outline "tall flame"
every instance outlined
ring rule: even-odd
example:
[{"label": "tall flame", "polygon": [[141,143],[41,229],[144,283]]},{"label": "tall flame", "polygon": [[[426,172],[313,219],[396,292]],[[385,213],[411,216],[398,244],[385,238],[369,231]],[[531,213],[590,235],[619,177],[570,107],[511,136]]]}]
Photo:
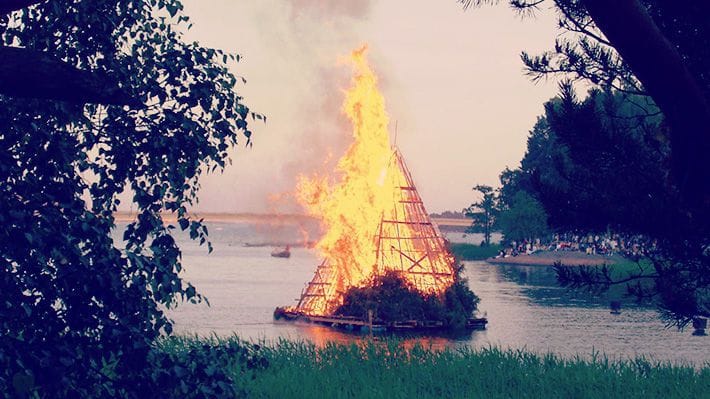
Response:
[{"label": "tall flame", "polygon": [[[336,166],[339,178],[337,182],[332,182],[322,174],[311,177],[299,176],[296,197],[309,213],[320,218],[325,228],[325,233],[315,247],[326,260],[328,268],[319,268],[312,284],[326,284],[330,286],[319,299],[312,302],[307,309],[314,314],[328,314],[338,303],[338,296],[350,287],[363,285],[373,274],[392,268],[382,264],[382,253],[378,248],[382,235],[382,221],[386,219],[397,219],[397,203],[408,202],[395,199],[401,198],[401,190],[411,178],[403,165],[396,161],[398,156],[391,147],[388,130],[389,119],[385,110],[385,100],[378,88],[378,80],[365,57],[367,46],[362,47],[350,54],[355,73],[351,86],[346,92],[342,109],[352,124],[353,142]],[[430,242],[410,240],[404,245],[421,247],[418,252],[437,259],[430,260],[430,265],[444,277],[443,285],[433,281],[424,281],[420,278],[405,276],[421,291],[443,291],[453,280],[452,258],[446,253],[436,253],[430,249]],[[416,234],[404,231],[416,228],[404,222],[400,222],[396,229],[399,235]],[[399,253],[407,257],[400,245]],[[399,266],[398,271],[408,271]],[[414,259],[417,264],[424,262]]]}]

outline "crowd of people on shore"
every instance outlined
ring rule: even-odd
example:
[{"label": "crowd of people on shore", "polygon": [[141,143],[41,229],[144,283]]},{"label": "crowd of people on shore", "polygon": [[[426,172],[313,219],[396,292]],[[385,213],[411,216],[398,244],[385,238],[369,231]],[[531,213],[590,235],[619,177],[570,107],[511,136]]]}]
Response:
[{"label": "crowd of people on shore", "polygon": [[609,256],[617,254],[625,257],[636,258],[646,256],[656,248],[657,242],[642,235],[637,235],[607,232],[603,233],[584,233],[576,231],[564,233],[557,233],[545,239],[523,240],[522,242],[512,241],[504,245],[496,258],[514,256],[522,254],[530,255],[540,251],[549,251],[553,252],[566,251],[573,251],[589,255],[602,255]]}]

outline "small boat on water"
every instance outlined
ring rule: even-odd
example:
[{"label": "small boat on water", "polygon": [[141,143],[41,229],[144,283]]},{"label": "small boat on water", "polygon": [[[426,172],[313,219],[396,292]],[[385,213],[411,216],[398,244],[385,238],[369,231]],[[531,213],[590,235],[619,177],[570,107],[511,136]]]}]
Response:
[{"label": "small boat on water", "polygon": [[485,330],[488,323],[488,321],[486,317],[474,317],[468,319],[466,324],[466,328],[468,329],[475,330]]},{"label": "small boat on water", "polygon": [[283,249],[275,248],[271,253],[272,258],[273,257],[286,258],[289,258],[291,253],[290,252],[290,246],[288,245]]}]

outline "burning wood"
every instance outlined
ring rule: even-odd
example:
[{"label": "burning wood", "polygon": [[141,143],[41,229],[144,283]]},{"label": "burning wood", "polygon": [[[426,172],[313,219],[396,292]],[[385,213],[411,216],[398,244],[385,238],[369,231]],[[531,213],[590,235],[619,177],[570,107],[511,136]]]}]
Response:
[{"label": "burning wood", "polygon": [[346,91],[343,110],[352,124],[354,141],[337,164],[338,180],[334,182],[323,176],[300,177],[297,189],[297,198],[309,213],[322,221],[325,234],[315,246],[325,260],[318,266],[314,276],[303,292],[297,306],[279,309],[282,312],[310,316],[332,316],[343,303],[345,293],[352,288],[362,287],[373,282],[379,276],[394,272],[424,297],[440,296],[453,285],[457,277],[454,261],[438,228],[430,219],[400,152],[391,146],[387,128],[389,120],[385,110],[385,101],[377,86],[377,78],[365,59],[366,46],[353,52],[351,59],[355,69],[352,87]]}]

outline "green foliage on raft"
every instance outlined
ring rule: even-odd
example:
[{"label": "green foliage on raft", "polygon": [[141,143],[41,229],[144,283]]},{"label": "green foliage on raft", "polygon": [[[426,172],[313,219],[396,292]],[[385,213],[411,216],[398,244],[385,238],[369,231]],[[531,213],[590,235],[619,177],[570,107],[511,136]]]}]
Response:
[{"label": "green foliage on raft", "polygon": [[342,316],[353,316],[364,320],[368,320],[368,311],[372,311],[376,321],[386,323],[411,320],[441,322],[448,328],[461,328],[465,326],[468,319],[476,309],[479,299],[468,287],[466,280],[457,276],[455,283],[440,296],[436,295],[423,295],[397,272],[390,271],[373,279],[372,284],[365,287],[353,287],[346,292],[343,305],[338,308],[335,313]]}]

